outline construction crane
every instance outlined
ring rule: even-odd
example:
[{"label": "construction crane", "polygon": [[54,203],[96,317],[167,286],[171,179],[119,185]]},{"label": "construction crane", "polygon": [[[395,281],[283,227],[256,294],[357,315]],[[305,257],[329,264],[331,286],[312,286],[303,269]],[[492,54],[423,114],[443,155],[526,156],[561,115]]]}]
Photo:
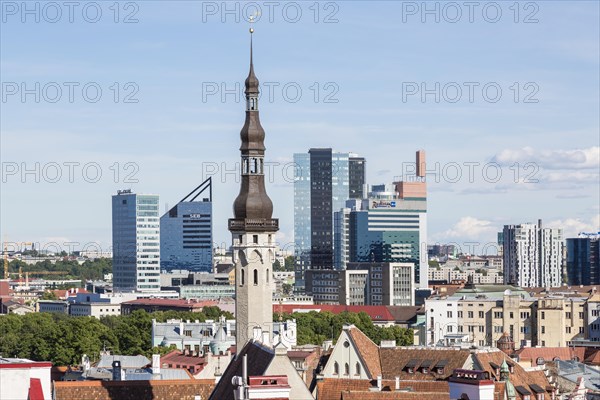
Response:
[{"label": "construction crane", "polygon": [[[9,270],[8,254],[8,250],[6,237],[5,236],[3,253],[4,273],[4,279],[9,279],[9,275],[8,268]],[[30,245],[34,246],[32,242],[21,242],[17,243],[13,243],[16,245],[22,245],[26,246]]]}]

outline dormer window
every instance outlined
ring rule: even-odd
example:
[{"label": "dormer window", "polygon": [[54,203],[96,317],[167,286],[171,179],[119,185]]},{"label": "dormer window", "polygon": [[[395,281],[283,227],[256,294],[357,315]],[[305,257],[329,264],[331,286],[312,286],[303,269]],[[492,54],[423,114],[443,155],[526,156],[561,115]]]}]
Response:
[{"label": "dormer window", "polygon": [[536,361],[536,364],[539,365],[543,365],[544,363],[544,358],[542,357],[538,357]]}]

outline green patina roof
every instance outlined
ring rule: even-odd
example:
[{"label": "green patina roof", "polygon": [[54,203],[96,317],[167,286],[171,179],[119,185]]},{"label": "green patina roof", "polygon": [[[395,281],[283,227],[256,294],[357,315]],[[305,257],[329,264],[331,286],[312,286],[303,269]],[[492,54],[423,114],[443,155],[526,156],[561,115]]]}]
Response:
[{"label": "green patina roof", "polygon": [[488,298],[493,299],[502,299],[508,289],[512,295],[522,295],[528,298],[532,296],[522,288],[510,285],[474,285],[476,286],[462,288],[454,293],[450,298],[459,299],[464,296],[468,298],[472,298],[478,295],[484,295]]}]

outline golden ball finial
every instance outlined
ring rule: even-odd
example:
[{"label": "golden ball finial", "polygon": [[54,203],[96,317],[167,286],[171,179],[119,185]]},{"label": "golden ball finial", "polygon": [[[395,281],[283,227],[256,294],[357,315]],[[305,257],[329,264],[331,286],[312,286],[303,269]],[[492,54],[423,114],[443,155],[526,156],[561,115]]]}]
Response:
[{"label": "golden ball finial", "polygon": [[255,31],[254,30],[253,28],[250,28],[249,31],[251,34]]}]

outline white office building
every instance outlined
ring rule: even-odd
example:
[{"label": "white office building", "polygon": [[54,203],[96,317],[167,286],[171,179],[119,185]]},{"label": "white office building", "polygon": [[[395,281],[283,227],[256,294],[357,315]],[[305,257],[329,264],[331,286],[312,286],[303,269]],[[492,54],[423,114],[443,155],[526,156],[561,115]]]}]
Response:
[{"label": "white office building", "polygon": [[113,268],[113,286],[115,291],[160,291],[160,240],[159,217],[159,195],[149,195],[135,194],[128,190],[122,190],[112,197]]}]

